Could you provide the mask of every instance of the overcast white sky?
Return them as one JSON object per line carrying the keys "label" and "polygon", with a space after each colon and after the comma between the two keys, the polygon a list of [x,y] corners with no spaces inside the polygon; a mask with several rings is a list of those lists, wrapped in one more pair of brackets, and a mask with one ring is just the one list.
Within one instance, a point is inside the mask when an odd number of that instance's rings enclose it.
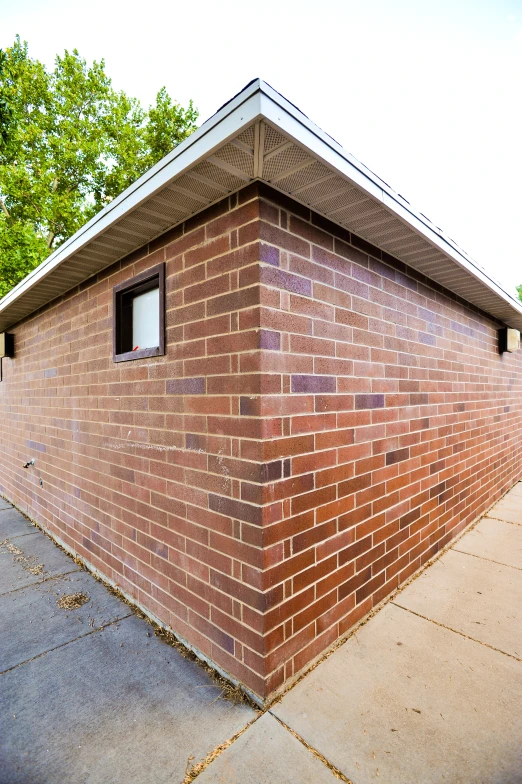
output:
{"label": "overcast white sky", "polygon": [[103,58],[114,85],[148,104],[162,85],[183,104],[193,97],[203,121],[254,77],[262,77],[439,226],[510,291],[522,280],[522,0],[266,0],[256,3],[239,0],[184,2],[117,0],[0,0],[0,48],[12,44],[16,33],[29,42],[29,53],[51,67],[56,53],[75,48],[89,61]]}

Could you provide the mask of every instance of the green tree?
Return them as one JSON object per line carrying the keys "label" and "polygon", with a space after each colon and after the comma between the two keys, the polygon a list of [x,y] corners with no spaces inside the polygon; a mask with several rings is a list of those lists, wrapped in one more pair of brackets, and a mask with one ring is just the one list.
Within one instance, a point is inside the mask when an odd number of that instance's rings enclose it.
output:
{"label": "green tree", "polygon": [[516,287],[517,289],[519,299],[522,301],[522,284]]}
{"label": "green tree", "polygon": [[103,207],[191,133],[195,130],[198,113],[191,100],[187,108],[172,100],[163,86],[157,94],[155,105],[144,111],[138,100],[114,89],[105,71],[104,61],[89,66],[76,50],[57,57],[53,71],[47,70],[43,64],[29,56],[27,43],[17,37],[12,47],[0,51],[0,297],[4,294]]}

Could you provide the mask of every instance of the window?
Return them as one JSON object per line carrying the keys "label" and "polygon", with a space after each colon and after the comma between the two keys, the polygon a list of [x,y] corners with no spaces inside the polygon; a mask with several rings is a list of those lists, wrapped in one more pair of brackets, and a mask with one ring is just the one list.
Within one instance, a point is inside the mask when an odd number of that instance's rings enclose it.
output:
{"label": "window", "polygon": [[147,357],[163,355],[165,351],[165,280],[164,265],[160,264],[113,288],[113,333],[114,353],[113,358],[115,362],[132,360]]}

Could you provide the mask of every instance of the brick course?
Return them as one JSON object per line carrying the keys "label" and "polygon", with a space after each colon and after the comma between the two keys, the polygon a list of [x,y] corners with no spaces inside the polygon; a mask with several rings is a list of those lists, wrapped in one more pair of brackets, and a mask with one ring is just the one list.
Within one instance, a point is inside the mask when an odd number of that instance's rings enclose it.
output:
{"label": "brick course", "polygon": [[[65,544],[203,654],[264,699],[296,674],[496,500],[522,473],[522,356],[498,353],[497,322],[372,246],[264,185],[254,184],[187,221],[14,327],[16,358],[4,361],[0,395],[0,490]],[[163,261],[166,265],[167,355],[116,364],[112,361],[112,287]],[[20,466],[33,455],[37,466],[25,470]]]}

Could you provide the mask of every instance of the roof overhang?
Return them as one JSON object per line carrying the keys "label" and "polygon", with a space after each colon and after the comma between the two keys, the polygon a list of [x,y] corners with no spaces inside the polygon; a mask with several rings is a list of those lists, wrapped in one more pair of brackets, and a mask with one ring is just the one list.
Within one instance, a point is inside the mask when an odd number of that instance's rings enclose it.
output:
{"label": "roof overhang", "polygon": [[263,181],[397,258],[509,326],[522,330],[522,305],[436,226],[314,124],[293,105],[263,81],[255,79],[195,132],[109,204],[0,300],[0,332],[4,331],[52,300],[166,231],[252,181]]}

